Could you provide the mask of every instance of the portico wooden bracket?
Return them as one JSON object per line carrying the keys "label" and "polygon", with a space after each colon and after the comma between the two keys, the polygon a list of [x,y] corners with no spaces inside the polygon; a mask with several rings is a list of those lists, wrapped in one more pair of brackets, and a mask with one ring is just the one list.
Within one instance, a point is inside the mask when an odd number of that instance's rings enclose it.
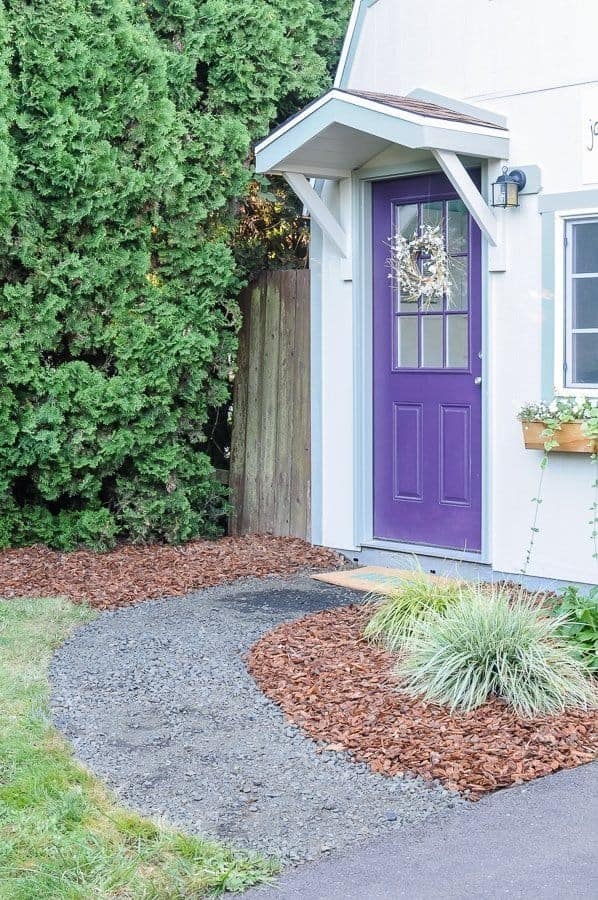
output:
{"label": "portico wooden bracket", "polygon": [[499,242],[499,230],[497,218],[474,183],[469,174],[455,152],[436,149],[432,149],[433,155],[450,181],[492,247],[496,247]]}
{"label": "portico wooden bracket", "polygon": [[344,258],[348,258],[349,252],[347,234],[332,213],[304,175],[290,172],[283,172],[284,176],[289,185],[305,206],[314,220],[336,247]]}

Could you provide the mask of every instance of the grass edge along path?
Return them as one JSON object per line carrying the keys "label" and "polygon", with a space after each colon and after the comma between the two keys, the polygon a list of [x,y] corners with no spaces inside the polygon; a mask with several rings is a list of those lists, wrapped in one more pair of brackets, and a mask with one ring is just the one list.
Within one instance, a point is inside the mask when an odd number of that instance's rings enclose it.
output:
{"label": "grass edge along path", "polygon": [[191,836],[120,808],[107,788],[75,760],[70,747],[51,724],[48,705],[49,693],[47,670],[51,655],[76,626],[90,621],[97,616],[89,607],[56,599],[0,601],[0,900],[80,900],[114,898],[125,900],[196,898],[243,889],[268,880],[278,871],[275,863],[253,854],[238,852],[220,844]]}

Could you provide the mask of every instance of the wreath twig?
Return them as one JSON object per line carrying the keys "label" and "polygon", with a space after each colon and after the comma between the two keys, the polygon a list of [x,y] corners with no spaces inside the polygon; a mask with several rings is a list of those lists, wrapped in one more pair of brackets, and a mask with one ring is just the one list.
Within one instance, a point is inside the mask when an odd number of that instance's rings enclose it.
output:
{"label": "wreath twig", "polygon": [[436,301],[446,296],[449,304],[451,295],[450,260],[446,251],[442,226],[422,225],[409,241],[398,232],[389,239],[390,256],[388,262],[390,270],[389,278],[399,287],[402,301],[416,303],[421,299],[424,310],[428,308]]}

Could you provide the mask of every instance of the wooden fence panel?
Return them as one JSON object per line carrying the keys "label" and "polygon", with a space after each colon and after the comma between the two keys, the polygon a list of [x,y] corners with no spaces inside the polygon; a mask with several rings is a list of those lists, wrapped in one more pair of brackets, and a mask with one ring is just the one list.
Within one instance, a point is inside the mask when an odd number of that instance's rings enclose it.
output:
{"label": "wooden fence panel", "polygon": [[234,388],[230,483],[233,508],[229,526],[233,534],[257,532],[286,536],[310,537],[310,357],[309,271],[304,270],[266,272],[244,291],[240,298],[243,323],[239,338],[238,368]]}

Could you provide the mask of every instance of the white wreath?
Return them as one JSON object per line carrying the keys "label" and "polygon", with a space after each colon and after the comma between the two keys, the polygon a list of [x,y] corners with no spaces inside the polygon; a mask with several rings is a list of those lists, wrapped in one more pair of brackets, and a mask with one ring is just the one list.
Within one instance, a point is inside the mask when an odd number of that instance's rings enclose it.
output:
{"label": "white wreath", "polygon": [[[399,287],[402,301],[417,303],[421,297],[423,307],[427,309],[434,301],[441,300],[445,294],[449,304],[451,293],[450,268],[450,259],[446,251],[442,226],[423,225],[409,241],[398,232],[388,242],[391,253],[388,263],[390,270],[389,278]],[[425,261],[425,267],[421,265],[422,257]]]}

